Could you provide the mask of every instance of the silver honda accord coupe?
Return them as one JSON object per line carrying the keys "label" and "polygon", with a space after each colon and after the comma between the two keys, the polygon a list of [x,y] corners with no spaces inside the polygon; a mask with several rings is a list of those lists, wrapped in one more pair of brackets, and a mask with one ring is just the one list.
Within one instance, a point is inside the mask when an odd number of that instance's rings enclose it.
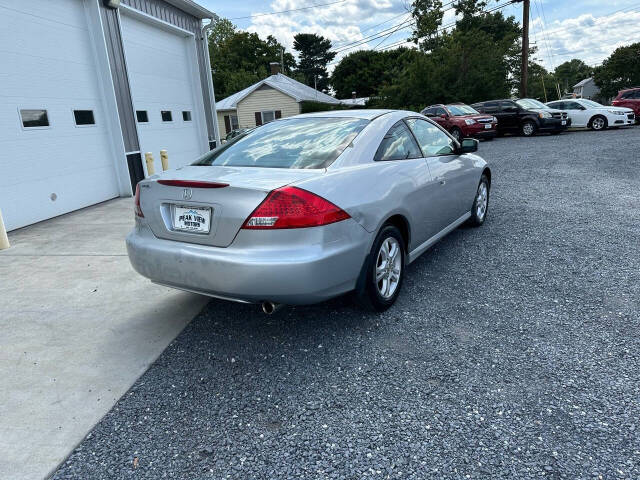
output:
{"label": "silver honda accord coupe", "polygon": [[357,301],[378,312],[389,308],[399,295],[405,273],[405,267],[445,235],[465,222],[478,227],[486,220],[492,175],[486,162],[474,153],[478,147],[478,141],[464,138],[460,144],[430,119],[414,112],[386,110],[347,110],[300,115],[267,123],[202,156],[192,164],[148,178],[138,184],[135,197],[135,227],[126,240],[130,262],[140,274],[159,284],[229,300],[260,303],[267,314],[284,304],[312,304],[355,290]]}

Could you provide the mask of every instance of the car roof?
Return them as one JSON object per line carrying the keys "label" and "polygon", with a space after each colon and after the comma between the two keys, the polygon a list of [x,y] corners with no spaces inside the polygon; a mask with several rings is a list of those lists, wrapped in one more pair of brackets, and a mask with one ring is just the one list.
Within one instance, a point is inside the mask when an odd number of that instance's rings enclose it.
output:
{"label": "car roof", "polygon": [[[382,115],[400,111],[401,110],[381,109],[348,109],[346,110],[338,110],[318,112],[308,113],[298,115],[294,118],[311,118],[315,117],[330,118],[358,118],[372,120]],[[415,114],[415,112],[406,112],[409,113]]]}

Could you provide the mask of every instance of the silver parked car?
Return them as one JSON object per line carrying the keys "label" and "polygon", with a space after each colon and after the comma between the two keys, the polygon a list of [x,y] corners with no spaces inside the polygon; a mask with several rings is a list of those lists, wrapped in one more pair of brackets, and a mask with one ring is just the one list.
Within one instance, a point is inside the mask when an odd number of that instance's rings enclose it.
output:
{"label": "silver parked car", "polygon": [[136,227],[127,237],[128,254],[133,267],[141,274],[159,284],[230,300],[261,303],[266,313],[271,313],[281,304],[313,304],[353,290],[361,303],[379,312],[391,306],[400,292],[406,265],[463,222],[481,226],[487,215],[491,175],[487,162],[473,153],[478,149],[478,141],[466,138],[460,144],[428,118],[414,112],[382,110],[348,110],[300,115],[268,123],[202,156],[193,164],[151,177],[138,184],[135,200]]}

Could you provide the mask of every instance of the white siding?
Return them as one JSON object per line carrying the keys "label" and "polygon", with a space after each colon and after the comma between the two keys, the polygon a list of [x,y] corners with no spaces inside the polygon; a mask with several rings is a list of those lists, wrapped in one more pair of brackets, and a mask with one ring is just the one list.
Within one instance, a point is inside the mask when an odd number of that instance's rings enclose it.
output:
{"label": "white siding", "polygon": [[[119,192],[116,178],[115,157],[109,135],[87,20],[82,0],[33,0],[26,2],[0,0],[0,130],[0,204],[7,229],[13,229],[118,196]],[[47,109],[50,127],[22,129],[18,109]],[[76,127],[72,112],[73,108],[93,110],[96,125]]]}
{"label": "white siding", "polygon": [[[282,118],[298,115],[300,111],[299,103],[293,98],[284,94],[277,90],[267,86],[264,86],[256,90],[240,101],[237,106],[238,118],[240,128],[247,127],[255,127],[255,112],[274,110],[280,110],[282,113]],[[224,129],[224,123],[221,128]]]}

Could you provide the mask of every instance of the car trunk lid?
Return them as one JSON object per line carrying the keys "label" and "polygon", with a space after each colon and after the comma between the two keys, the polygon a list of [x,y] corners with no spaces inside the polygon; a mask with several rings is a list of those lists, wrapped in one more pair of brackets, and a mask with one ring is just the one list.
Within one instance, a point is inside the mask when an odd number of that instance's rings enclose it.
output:
{"label": "car trunk lid", "polygon": [[[165,239],[226,248],[233,240],[245,220],[262,201],[271,190],[324,173],[325,169],[293,169],[211,166],[187,166],[174,171],[166,172],[154,178],[141,182],[140,204],[146,221],[156,237]],[[203,231],[196,231],[196,226]]]}

